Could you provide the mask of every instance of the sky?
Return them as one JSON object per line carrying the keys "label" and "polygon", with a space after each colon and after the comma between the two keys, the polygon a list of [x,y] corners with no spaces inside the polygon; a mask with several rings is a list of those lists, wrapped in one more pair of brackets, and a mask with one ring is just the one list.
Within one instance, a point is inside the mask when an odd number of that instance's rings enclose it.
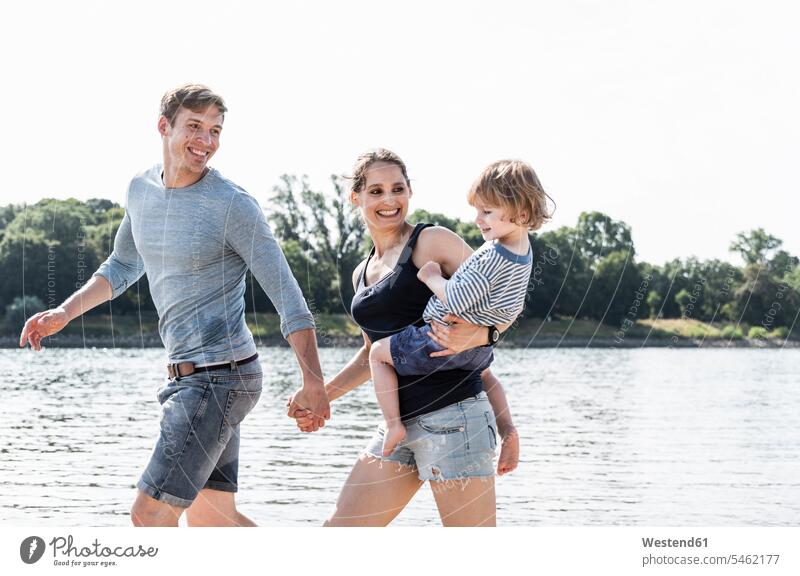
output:
{"label": "sky", "polygon": [[219,150],[210,164],[254,195],[268,212],[270,192],[282,173],[307,174],[314,188],[330,190],[329,174],[347,174],[359,152],[382,145],[398,153],[407,163],[414,193],[411,206],[466,219],[474,216],[465,192],[486,164],[501,158],[520,158],[532,164],[557,207],[553,220],[542,231],[575,225],[580,212],[598,210],[631,225],[638,259],[658,264],[676,257],[719,258],[739,262],[727,249],[737,233],[759,227],[780,238],[789,252],[800,255],[794,167],[800,151],[799,11],[791,2],[686,1],[432,2],[285,2],[260,5],[248,2],[71,2],[14,3],[3,8],[2,49],[4,138],[0,139],[4,176],[0,182],[0,204],[34,202],[45,197],[108,198],[122,203],[129,178],[161,160],[161,143],[156,128],[159,100],[166,90],[186,82],[202,82],[224,96],[229,109]]}

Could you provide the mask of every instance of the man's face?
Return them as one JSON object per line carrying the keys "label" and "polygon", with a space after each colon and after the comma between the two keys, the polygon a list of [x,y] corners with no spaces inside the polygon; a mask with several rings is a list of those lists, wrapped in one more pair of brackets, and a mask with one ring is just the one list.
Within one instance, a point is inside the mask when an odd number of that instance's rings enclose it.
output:
{"label": "man's face", "polygon": [[175,167],[181,172],[189,172],[195,174],[202,174],[205,170],[207,163],[219,147],[219,141],[222,128],[223,116],[216,106],[212,105],[203,110],[195,111],[185,108],[180,108],[172,126],[164,115],[159,120],[158,127],[165,144],[164,149],[165,163]]}

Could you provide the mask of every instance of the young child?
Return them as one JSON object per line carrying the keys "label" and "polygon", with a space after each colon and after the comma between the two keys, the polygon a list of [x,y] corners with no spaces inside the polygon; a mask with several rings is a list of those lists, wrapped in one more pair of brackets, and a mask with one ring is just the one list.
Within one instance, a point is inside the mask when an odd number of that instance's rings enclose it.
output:
{"label": "young child", "polygon": [[443,276],[438,262],[428,262],[418,271],[418,277],[433,293],[424,312],[425,326],[410,326],[392,336],[372,344],[370,351],[370,365],[377,398],[386,422],[382,455],[388,456],[405,436],[406,430],[400,419],[397,375],[421,375],[442,369],[485,370],[493,359],[493,346],[476,347],[455,355],[433,358],[429,356],[432,342],[429,336],[431,322],[447,323],[443,319],[449,312],[473,324],[504,330],[522,312],[532,265],[532,255],[527,231],[538,229],[550,216],[546,202],[547,198],[533,169],[522,161],[504,160],[493,163],[484,170],[469,190],[468,201],[477,211],[476,222],[486,243],[467,259],[448,281]]}

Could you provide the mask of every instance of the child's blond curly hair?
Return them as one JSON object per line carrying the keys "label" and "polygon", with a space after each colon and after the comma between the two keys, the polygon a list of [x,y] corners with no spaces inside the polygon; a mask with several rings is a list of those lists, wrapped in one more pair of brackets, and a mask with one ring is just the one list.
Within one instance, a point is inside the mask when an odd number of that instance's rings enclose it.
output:
{"label": "child's blond curly hair", "polygon": [[552,200],[542,187],[536,174],[530,165],[519,160],[500,160],[489,165],[474,182],[468,194],[468,202],[474,206],[478,199],[487,205],[504,209],[509,220],[517,225],[525,226],[532,231],[539,229],[544,223],[552,217],[552,211],[548,206],[548,200],[554,204]]}

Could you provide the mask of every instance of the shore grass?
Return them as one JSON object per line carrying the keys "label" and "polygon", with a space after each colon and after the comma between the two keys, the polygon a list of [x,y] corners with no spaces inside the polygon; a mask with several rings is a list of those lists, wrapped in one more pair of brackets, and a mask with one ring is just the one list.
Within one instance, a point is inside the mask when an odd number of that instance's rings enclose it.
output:
{"label": "shore grass", "polygon": [[[323,337],[338,338],[361,338],[361,332],[357,325],[345,314],[316,314],[315,319],[318,334]],[[256,313],[250,313],[246,315],[246,320],[251,331],[255,337],[267,338],[280,335],[280,325],[278,316],[274,314]]]}
{"label": "shore grass", "polygon": [[[504,338],[506,344],[551,346],[564,345],[612,345],[617,344],[638,345],[680,341],[685,344],[736,342],[757,345],[783,342],[788,335],[790,341],[800,342],[800,330],[795,330],[790,335],[785,328],[763,334],[758,330],[750,331],[748,326],[717,323],[710,324],[690,319],[645,319],[620,326],[609,326],[592,320],[564,318],[550,321],[534,318],[518,320],[508,331]],[[155,313],[120,315],[89,315],[75,321],[53,339],[52,345],[62,336],[64,341],[84,340],[118,346],[159,346],[158,319]],[[334,343],[350,343],[357,346],[361,341],[361,332],[349,316],[342,314],[320,314],[315,317],[320,344],[324,346]],[[250,330],[259,342],[266,345],[284,343],[277,314],[250,313],[245,317]],[[0,338],[6,346],[19,336],[18,328],[11,329],[4,325]]]}

